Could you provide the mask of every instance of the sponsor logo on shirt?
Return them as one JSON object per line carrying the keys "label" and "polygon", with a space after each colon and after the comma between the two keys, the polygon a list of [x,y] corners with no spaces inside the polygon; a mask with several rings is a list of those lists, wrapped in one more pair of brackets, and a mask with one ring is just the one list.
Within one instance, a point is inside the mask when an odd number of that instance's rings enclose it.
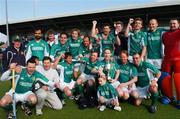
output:
{"label": "sponsor logo on shirt", "polygon": [[72,71],[67,71],[65,73],[68,75],[70,75],[74,72]]}
{"label": "sponsor logo on shirt", "polygon": [[32,47],[32,50],[44,50],[43,47]]}
{"label": "sponsor logo on shirt", "polygon": [[25,82],[21,82],[18,84],[24,87],[31,87],[33,83]]}
{"label": "sponsor logo on shirt", "polygon": [[80,47],[80,45],[81,44],[77,43],[72,44],[71,42],[70,46],[73,47]]}

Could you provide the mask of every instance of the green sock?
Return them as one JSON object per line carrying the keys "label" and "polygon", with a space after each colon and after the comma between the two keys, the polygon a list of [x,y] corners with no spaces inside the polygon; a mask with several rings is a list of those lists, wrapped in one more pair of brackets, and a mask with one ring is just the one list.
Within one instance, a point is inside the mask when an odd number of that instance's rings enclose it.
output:
{"label": "green sock", "polygon": [[3,108],[7,111],[12,111],[13,109],[13,108],[12,104],[10,104],[4,107]]}
{"label": "green sock", "polygon": [[76,89],[77,93],[81,95],[82,96],[84,96],[84,92],[83,87],[80,83],[80,85],[76,85]]}
{"label": "green sock", "polygon": [[87,92],[89,96],[93,96],[96,92],[95,91],[95,86],[93,85],[87,87]]}
{"label": "green sock", "polygon": [[155,105],[159,97],[159,93],[157,92],[158,93],[153,93],[151,94],[151,98],[152,102],[151,105]]}

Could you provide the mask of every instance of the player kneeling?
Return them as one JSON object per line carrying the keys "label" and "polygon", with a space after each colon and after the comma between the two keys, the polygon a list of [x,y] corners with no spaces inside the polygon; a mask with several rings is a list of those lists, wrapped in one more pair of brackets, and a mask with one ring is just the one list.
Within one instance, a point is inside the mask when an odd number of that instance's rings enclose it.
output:
{"label": "player kneeling", "polygon": [[136,54],[133,55],[133,60],[136,67],[138,71],[138,82],[137,80],[136,85],[137,89],[133,91],[135,95],[134,94],[135,101],[135,105],[139,106],[144,98],[147,98],[148,96],[149,95],[152,101],[151,105],[149,109],[149,110],[151,113],[155,113],[157,110],[156,104],[157,100],[159,97],[158,90],[158,86],[157,82],[161,75],[161,72],[153,65],[149,63],[141,61],[140,55],[136,53]]}

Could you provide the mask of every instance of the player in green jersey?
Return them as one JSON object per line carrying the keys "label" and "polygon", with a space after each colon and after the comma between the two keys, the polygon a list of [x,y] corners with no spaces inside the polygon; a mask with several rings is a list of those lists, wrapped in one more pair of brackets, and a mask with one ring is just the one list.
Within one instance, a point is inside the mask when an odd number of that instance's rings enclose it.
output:
{"label": "player in green jersey", "polygon": [[106,78],[105,78],[99,77],[101,78],[98,78],[99,85],[97,91],[98,100],[99,104],[99,109],[100,111],[104,111],[104,110],[106,107],[107,106],[114,109],[114,110],[121,111],[121,106],[120,108],[119,103],[117,93],[115,89],[114,89],[112,85],[111,85],[107,82]]}
{"label": "player in green jersey", "polygon": [[[125,31],[125,37],[128,37],[128,46],[129,60],[130,62],[134,61],[132,59],[133,54],[135,53],[139,53],[141,55],[141,59],[144,60],[146,55],[146,51],[147,39],[146,33],[142,31],[143,24],[143,20],[140,18],[136,18],[135,20],[131,18],[130,17],[129,22]],[[131,27],[131,25],[133,22],[133,26]],[[133,28],[131,29],[129,28]]]}
{"label": "player in green jersey", "polygon": [[[110,25],[108,24],[104,24],[103,27],[103,33],[98,34],[98,35],[92,32],[92,37],[97,38],[95,39],[99,38],[100,39],[99,44],[100,42],[100,56],[103,57],[104,50],[106,49],[110,49],[110,51],[113,51],[111,52],[113,56],[114,54],[114,45],[116,42],[119,46],[120,44],[120,40],[118,36],[117,37],[113,36],[115,35],[110,33],[111,29]],[[93,25],[94,27],[92,28],[96,28],[97,20],[96,22],[92,22],[94,23]],[[91,30],[94,31],[96,30]]]}
{"label": "player in green jersey", "polygon": [[83,41],[83,42],[80,47],[79,49],[79,53],[78,58],[86,57],[89,58],[90,56],[90,54],[92,49],[92,45],[90,39],[90,37],[88,36],[84,36]]}
{"label": "player in green jersey", "polygon": [[74,28],[73,30],[72,28],[71,37],[70,36],[68,40],[69,42],[69,50],[73,57],[73,59],[77,59],[79,54],[79,48],[83,40],[82,39],[80,36],[80,30],[76,28]]}
{"label": "player in green jersey", "polygon": [[163,34],[165,31],[164,29],[160,28],[158,28],[158,23],[157,19],[151,19],[149,22],[149,30],[147,32],[147,62],[148,62],[154,65],[159,69],[161,69],[162,60],[164,53],[164,47],[162,42],[162,38],[161,40]]}
{"label": "player in green jersey", "polygon": [[[90,56],[90,58],[81,58],[80,61],[81,62],[85,63],[85,67],[83,72],[81,73],[76,82],[76,87],[78,92],[79,91],[80,96],[83,97],[84,97],[84,89],[86,90],[86,97],[92,105],[93,104],[96,103],[92,101],[95,101],[95,79],[97,75],[98,72],[97,67],[99,63],[98,58],[98,52],[92,52]],[[82,84],[86,84],[84,88],[83,88],[84,85]]]}
{"label": "player in green jersey", "polygon": [[140,55],[137,53],[133,55],[133,61],[137,69],[138,73],[138,82],[137,80],[136,85],[137,89],[136,90],[138,94],[138,99],[136,96],[135,99],[135,105],[139,106],[144,98],[148,98],[147,97],[149,93],[152,101],[149,111],[152,113],[155,113],[157,110],[156,104],[157,100],[159,97],[158,90],[158,86],[157,82],[161,75],[161,72],[153,65],[149,63],[142,61]]}
{"label": "player in green jersey", "polygon": [[66,32],[62,32],[60,35],[58,44],[53,45],[50,52],[50,56],[53,61],[56,60],[58,60],[58,57],[62,57],[62,58],[61,62],[64,58],[64,54],[65,52],[69,52],[69,48],[68,35]]}
{"label": "player in green jersey", "polygon": [[[1,79],[2,81],[9,80],[13,77],[11,77],[11,72],[14,68],[17,74],[16,80],[15,95],[16,102],[22,102],[24,111],[26,115],[31,115],[32,113],[29,107],[29,106],[34,105],[37,103],[37,99],[36,95],[32,92],[34,86],[33,85],[37,82],[39,81],[46,85],[48,85],[52,87],[57,86],[58,88],[58,84],[54,83],[50,81],[45,77],[41,74],[39,72],[35,71],[36,65],[34,60],[29,59],[27,62],[26,68],[22,68],[18,66],[14,63],[11,64],[10,69],[3,73],[1,77]],[[4,97],[2,98],[0,102],[0,106],[10,110],[11,112],[11,107],[10,105],[12,102],[12,90],[10,90],[10,91],[6,93]],[[13,117],[13,114],[10,112],[8,115],[8,119],[9,118]],[[35,88],[39,88],[37,87],[35,86]]]}
{"label": "player in green jersey", "polygon": [[49,47],[49,51],[51,51],[51,49],[54,45],[58,44],[58,35],[55,35],[55,32],[53,30],[49,30],[47,33],[47,43]]}
{"label": "player in green jersey", "polygon": [[130,95],[134,97],[134,95],[136,95],[133,90],[135,89],[135,83],[137,80],[138,73],[136,68],[133,64],[128,61],[128,52],[126,50],[122,50],[120,53],[121,65],[119,66],[120,72],[119,81],[120,83],[117,89],[117,90],[119,97],[125,99],[123,100],[127,100],[130,96]]}
{"label": "player in green jersey", "polygon": [[41,62],[44,56],[49,56],[49,47],[47,43],[47,42],[42,39],[42,30],[38,28],[36,29],[35,30],[35,39],[29,42],[28,45],[26,56],[26,61],[32,57],[33,56],[37,56]]}
{"label": "player in green jersey", "polygon": [[102,78],[104,76],[106,77],[108,82],[116,89],[120,83],[118,80],[119,76],[119,67],[116,61],[112,59],[111,55],[112,57],[112,55],[111,51],[108,49],[107,48],[104,52],[104,60],[101,61],[99,65],[99,74]]}
{"label": "player in green jersey", "polygon": [[67,96],[72,96],[72,91],[75,87],[75,80],[77,77],[77,73],[79,69],[76,66],[75,68],[75,64],[72,61],[72,54],[70,52],[66,52],[65,55],[65,61],[58,63],[60,64],[56,63],[55,65],[58,70],[60,74],[60,82],[62,86],[61,86],[63,90]]}
{"label": "player in green jersey", "polygon": [[93,20],[95,21],[92,21],[93,26],[92,24],[91,35],[91,39],[93,50],[94,51],[98,52],[99,54],[100,52],[100,37],[98,37],[98,35],[100,32],[100,30],[97,26],[97,21]]}

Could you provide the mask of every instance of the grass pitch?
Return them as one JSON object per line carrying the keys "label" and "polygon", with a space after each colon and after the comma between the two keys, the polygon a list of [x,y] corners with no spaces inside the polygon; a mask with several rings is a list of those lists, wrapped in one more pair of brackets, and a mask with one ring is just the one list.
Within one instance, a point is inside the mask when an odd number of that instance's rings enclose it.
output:
{"label": "grass pitch", "polygon": [[[82,110],[78,109],[78,107],[73,100],[68,100],[70,99],[66,100],[66,106],[61,110],[54,110],[47,107],[44,107],[43,110],[43,115],[41,116],[36,116],[35,114],[35,110],[33,110],[33,115],[31,116],[25,116],[23,111],[21,110],[19,106],[18,105],[17,119],[180,119],[180,110],[178,110],[172,105],[163,105],[160,103],[159,102],[157,103],[158,111],[154,114],[149,113],[147,109],[150,103],[150,100],[145,100],[141,106],[139,107],[137,107],[127,103],[128,102],[122,103],[121,102],[122,111],[120,112],[114,111],[116,110],[107,109],[103,112],[98,111],[96,108],[90,108]],[[9,90],[10,86],[10,82],[0,82],[0,99],[5,93],[5,92]],[[1,107],[0,110],[0,119],[6,119],[6,113]]]}

